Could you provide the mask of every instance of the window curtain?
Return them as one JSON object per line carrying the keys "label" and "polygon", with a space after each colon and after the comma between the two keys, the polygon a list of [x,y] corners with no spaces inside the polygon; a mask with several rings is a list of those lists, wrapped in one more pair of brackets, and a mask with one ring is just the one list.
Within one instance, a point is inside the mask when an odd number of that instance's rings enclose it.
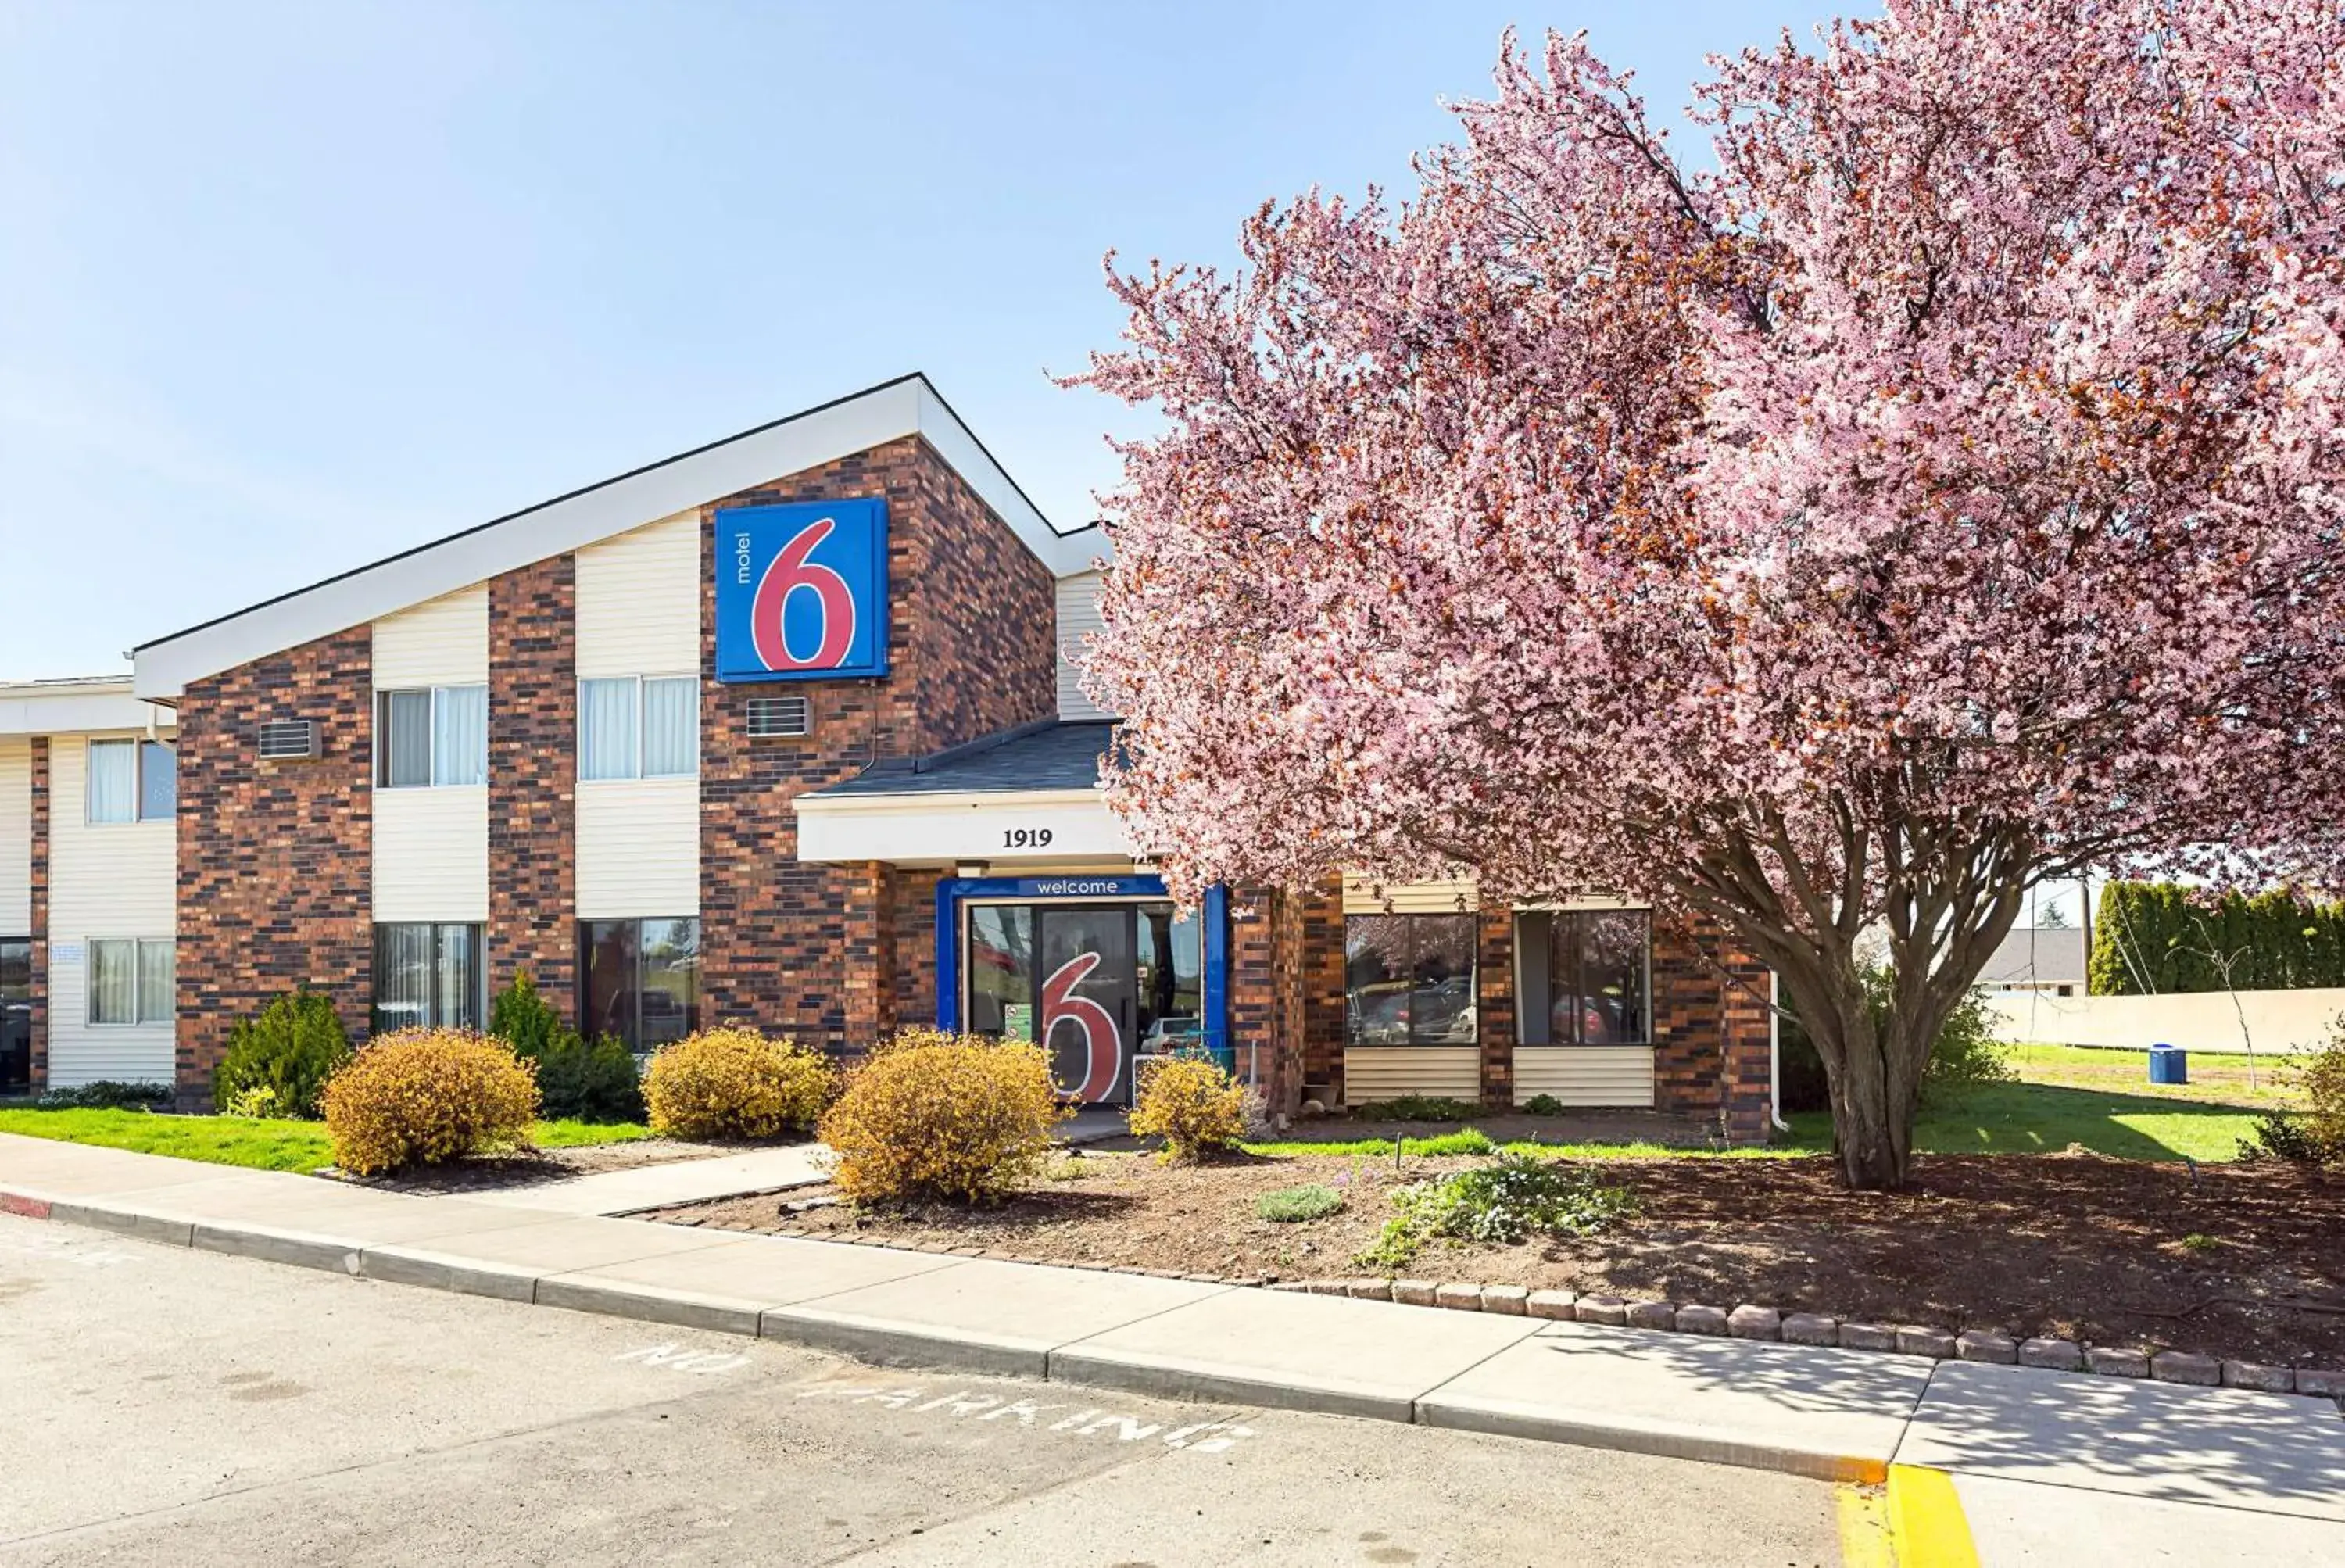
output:
{"label": "window curtain", "polygon": [[88,977],[88,1022],[96,1024],[127,1024],[137,1021],[137,945],[136,942],[111,940],[90,942]]}
{"label": "window curtain", "polygon": [[137,1015],[139,1023],[170,1023],[175,1017],[175,944],[168,942],[143,942],[138,944]]}
{"label": "window curtain", "polygon": [[432,783],[439,786],[478,786],[485,783],[487,751],[486,726],[487,691],[485,685],[439,688],[433,695]]}
{"label": "window curtain", "polygon": [[431,926],[392,922],[374,927],[374,1027],[377,1033],[420,1025],[429,1022],[431,1003]]}
{"label": "window curtain", "polygon": [[381,695],[377,742],[383,751],[380,783],[390,788],[423,787],[431,781],[431,694],[428,691],[394,691]]}
{"label": "window curtain", "polygon": [[581,682],[582,739],[579,775],[584,780],[626,779],[637,777],[637,739],[636,729],[637,680],[631,678],[593,679]]}
{"label": "window curtain", "polygon": [[698,683],[695,677],[665,677],[643,681],[643,770],[645,777],[688,777],[696,774],[698,757]]}
{"label": "window curtain", "polygon": [[137,740],[106,740],[88,743],[87,820],[94,823],[128,822],[137,820]]}
{"label": "window curtain", "polygon": [[432,979],[431,1021],[439,1025],[465,1028],[481,1028],[482,967],[480,930],[471,925],[451,924],[435,927],[436,951]]}

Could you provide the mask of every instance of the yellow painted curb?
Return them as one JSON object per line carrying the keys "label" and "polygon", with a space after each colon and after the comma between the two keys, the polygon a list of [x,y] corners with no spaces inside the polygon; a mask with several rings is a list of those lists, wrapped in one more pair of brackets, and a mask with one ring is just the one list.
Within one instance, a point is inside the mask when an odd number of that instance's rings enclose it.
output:
{"label": "yellow painted curb", "polygon": [[1891,1465],[1887,1481],[1887,1512],[1894,1560],[1899,1568],[1979,1568],[1979,1560],[1953,1479],[1944,1471],[1920,1466]]}

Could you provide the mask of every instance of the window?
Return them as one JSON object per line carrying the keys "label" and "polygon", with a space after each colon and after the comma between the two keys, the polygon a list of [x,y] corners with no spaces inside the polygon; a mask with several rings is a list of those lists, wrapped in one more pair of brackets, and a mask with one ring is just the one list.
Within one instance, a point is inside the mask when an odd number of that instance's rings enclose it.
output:
{"label": "window", "polygon": [[1475,915],[1394,914],[1347,917],[1345,923],[1346,1042],[1353,1045],[1470,1044],[1477,1040]]}
{"label": "window", "polygon": [[1580,910],[1561,911],[1525,911],[1517,919],[1518,956],[1521,978],[1523,1044],[1648,1044],[1651,1042],[1650,993],[1650,915],[1642,910]]}
{"label": "window", "polygon": [[482,928],[472,923],[378,923],[373,929],[373,1030],[379,1032],[421,1026],[481,1028],[485,1015],[485,970]]}
{"label": "window", "polygon": [[174,745],[164,741],[125,738],[89,741],[87,747],[88,768],[86,820],[93,824],[170,820],[176,812],[176,757]]}
{"label": "window", "polygon": [[392,789],[484,785],[487,759],[487,687],[483,685],[378,692],[377,698],[377,785]]}
{"label": "window", "polygon": [[695,918],[580,921],[579,929],[579,1014],[581,1033],[590,1036],[611,1035],[639,1054],[684,1037],[698,1027],[699,921]]}
{"label": "window", "polygon": [[87,1023],[94,1025],[127,1025],[172,1023],[175,1007],[175,947],[167,940],[96,939],[88,942]]}
{"label": "window", "polygon": [[697,677],[688,677],[595,678],[580,682],[580,779],[589,780],[695,776],[699,751]]}

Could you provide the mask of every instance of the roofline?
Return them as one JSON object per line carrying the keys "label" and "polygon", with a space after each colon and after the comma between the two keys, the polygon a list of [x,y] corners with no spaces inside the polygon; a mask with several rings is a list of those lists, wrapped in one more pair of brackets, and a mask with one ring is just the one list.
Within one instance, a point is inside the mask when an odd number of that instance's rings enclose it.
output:
{"label": "roofline", "polygon": [[[1040,538],[1010,515],[1011,527],[1057,578],[1087,569],[1064,545],[1101,530],[1097,522],[1073,531],[1061,531],[1054,525],[922,372],[914,371],[631,470],[338,574],[134,647],[130,652],[138,667],[135,677],[141,697],[167,700],[183,690],[184,682],[310,639],[356,626],[410,604],[421,603],[482,579],[474,575],[439,589],[330,626],[296,628],[300,634],[256,651],[242,651],[242,657],[207,666],[200,657],[191,662],[191,670],[149,672],[147,656],[251,616],[259,616],[475,538],[498,529],[584,502],[612,489],[651,477],[742,443],[910,386],[933,402],[951,429],[936,433],[964,440],[988,473],[965,473],[968,453],[960,463],[933,438],[929,443],[999,512],[1013,514],[1021,507],[1041,532]],[[612,532],[624,532],[736,492],[742,484],[729,484],[665,511],[655,510]],[[930,436],[917,399],[903,427],[854,450],[907,435]],[[1000,505],[983,494],[997,478],[1016,505]],[[762,475],[766,479],[779,479],[794,469]]]}
{"label": "roofline", "polygon": [[989,789],[884,791],[866,790],[837,795],[824,790],[808,790],[793,798],[792,809],[801,814],[884,814],[911,810],[956,810],[980,807],[1016,805],[1084,807],[1104,804],[1104,793],[1098,786]]}
{"label": "roofline", "polygon": [[66,678],[31,682],[0,683],[0,736],[50,736],[127,730],[149,730],[176,725],[176,716],[168,707],[136,698],[129,676]]}

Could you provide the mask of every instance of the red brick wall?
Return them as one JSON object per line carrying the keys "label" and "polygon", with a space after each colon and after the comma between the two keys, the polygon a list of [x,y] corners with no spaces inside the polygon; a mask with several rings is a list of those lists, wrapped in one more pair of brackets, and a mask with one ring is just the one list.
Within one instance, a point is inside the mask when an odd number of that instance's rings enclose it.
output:
{"label": "red brick wall", "polygon": [[48,944],[47,929],[51,799],[51,744],[48,737],[37,736],[30,739],[31,813],[30,911],[31,932],[30,1084],[36,1092],[46,1087],[48,1006]]}
{"label": "red brick wall", "polygon": [[563,555],[494,578],[489,584],[489,866],[488,987],[492,997],[525,968],[542,993],[567,1020],[574,1011],[575,949],[575,682],[574,557]]}
{"label": "red brick wall", "polygon": [[1514,917],[1511,909],[1484,907],[1477,916],[1477,972],[1476,979],[1477,1040],[1480,1054],[1480,1099],[1487,1108],[1509,1111],[1513,1105],[1513,1055],[1517,1042],[1514,956]]}
{"label": "red brick wall", "polygon": [[[934,944],[911,911],[924,880],[889,876],[872,867],[799,865],[791,803],[798,793],[852,777],[871,760],[919,756],[1052,715],[1055,708],[1055,585],[1049,573],[924,442],[909,437],[728,497],[720,506],[884,494],[889,502],[890,673],[887,679],[724,686],[714,679],[713,531],[703,531],[702,923],[705,1019],[750,1022],[834,1051],[860,1051],[898,1018],[933,1017]],[[747,698],[783,690],[808,697],[812,733],[797,739],[751,740],[745,728]]]}
{"label": "red brick wall", "polygon": [[[183,1102],[204,1103],[231,1024],[297,984],[330,993],[353,1038],[365,1033],[371,1000],[371,632],[362,626],[188,685],[178,709],[178,1084]],[[308,718],[318,724],[322,756],[315,760],[264,762],[257,758],[256,727],[271,718]]]}
{"label": "red brick wall", "polygon": [[1232,889],[1229,992],[1230,1033],[1239,1075],[1253,1074],[1269,1112],[1292,1115],[1300,1104],[1310,1007],[1310,951],[1306,939],[1306,910],[1312,895],[1283,890]]}
{"label": "red brick wall", "polygon": [[1323,1085],[1331,1092],[1330,1107],[1341,1105],[1345,998],[1345,985],[1344,921],[1340,876],[1330,876],[1321,886],[1296,893],[1301,905],[1305,1016],[1302,1076],[1305,1085]]}
{"label": "red brick wall", "polygon": [[1764,1142],[1769,1130],[1769,1017],[1764,1002],[1770,980],[1765,965],[1728,947],[1715,923],[1705,921],[1675,929],[1657,918],[1654,925],[1651,967],[1654,999],[1656,1108],[1697,1116],[1735,1143]]}

